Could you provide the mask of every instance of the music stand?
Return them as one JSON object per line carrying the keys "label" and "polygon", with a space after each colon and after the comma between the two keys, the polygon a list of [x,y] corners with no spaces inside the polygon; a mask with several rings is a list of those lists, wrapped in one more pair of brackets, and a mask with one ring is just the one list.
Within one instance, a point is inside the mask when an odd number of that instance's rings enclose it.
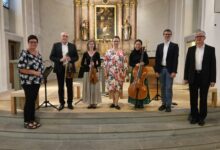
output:
{"label": "music stand", "polygon": [[156,77],[156,94],[152,99],[152,100],[156,100],[156,101],[160,99],[161,98],[162,98],[159,94],[159,89],[158,91],[159,87],[159,79],[160,78]]}
{"label": "music stand", "polygon": [[44,104],[44,107],[50,107],[50,106],[58,110],[58,108],[52,104],[47,100],[47,78],[49,74],[50,74],[53,69],[53,67],[51,66],[47,67],[46,67],[43,73],[44,82],[45,90],[45,98],[44,102],[37,107],[38,110],[41,106],[42,108]]}
{"label": "music stand", "polygon": [[[152,99],[152,100],[156,100],[157,101],[161,99],[159,98],[162,98],[160,94],[159,96],[159,77],[156,77],[156,94]],[[155,75],[155,68],[154,66],[152,70],[154,73]]]}

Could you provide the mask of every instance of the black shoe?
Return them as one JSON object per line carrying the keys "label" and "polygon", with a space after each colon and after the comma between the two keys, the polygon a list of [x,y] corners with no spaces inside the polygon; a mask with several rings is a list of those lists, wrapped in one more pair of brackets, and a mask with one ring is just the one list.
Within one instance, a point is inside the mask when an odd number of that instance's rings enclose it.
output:
{"label": "black shoe", "polygon": [[119,105],[116,105],[115,108],[119,110],[121,109]]}
{"label": "black shoe", "polygon": [[171,107],[166,107],[165,113],[166,112],[171,112]]}
{"label": "black shoe", "polygon": [[73,105],[72,104],[68,104],[68,108],[70,109],[74,109]]}
{"label": "black shoe", "polygon": [[97,105],[95,104],[91,106],[93,107],[91,108],[96,109],[97,107]]}
{"label": "black shoe", "polygon": [[203,120],[199,120],[198,124],[201,126],[204,126],[205,125],[205,121]]}
{"label": "black shoe", "polygon": [[86,108],[90,109],[93,108],[93,107],[94,106],[90,105]]}
{"label": "black shoe", "polygon": [[190,124],[194,124],[198,123],[198,120],[193,118],[190,120]]}
{"label": "black shoe", "polygon": [[166,106],[165,105],[161,105],[158,109],[160,111],[162,111],[166,109]]}
{"label": "black shoe", "polygon": [[63,109],[64,109],[64,104],[60,104],[58,108],[59,111]]}
{"label": "black shoe", "polygon": [[116,105],[112,104],[111,103],[110,108],[114,108],[115,106]]}

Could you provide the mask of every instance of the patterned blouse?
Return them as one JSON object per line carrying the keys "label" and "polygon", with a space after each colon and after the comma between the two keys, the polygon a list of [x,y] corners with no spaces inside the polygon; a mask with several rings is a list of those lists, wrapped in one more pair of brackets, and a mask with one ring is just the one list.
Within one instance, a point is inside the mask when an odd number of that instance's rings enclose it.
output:
{"label": "patterned blouse", "polygon": [[124,50],[118,50],[116,51],[112,49],[109,49],[106,53],[104,59],[104,64],[105,70],[106,70],[108,74],[108,78],[106,81],[106,86],[109,91],[119,91],[121,92],[124,80],[125,77],[122,74],[126,72],[128,68],[127,65],[127,60],[123,51]]}
{"label": "patterned blouse", "polygon": [[[38,53],[38,55],[36,56],[32,55],[29,51],[25,50],[21,50],[23,51],[20,54],[20,55],[18,63],[18,69],[29,69],[37,71],[41,71],[39,72],[43,73],[44,68],[42,60],[42,56]],[[42,76],[37,76],[26,74],[22,74],[24,73],[19,72],[20,74],[21,84],[29,84],[27,85],[34,84],[40,84],[42,79]]]}

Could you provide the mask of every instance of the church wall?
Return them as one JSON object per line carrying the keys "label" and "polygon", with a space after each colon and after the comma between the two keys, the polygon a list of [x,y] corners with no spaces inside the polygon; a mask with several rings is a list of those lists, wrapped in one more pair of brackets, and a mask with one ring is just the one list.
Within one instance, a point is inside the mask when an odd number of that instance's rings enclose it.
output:
{"label": "church wall", "polygon": [[[73,17],[73,1],[71,0],[59,1],[61,0],[40,0],[39,7],[40,5],[40,22],[41,32],[40,37],[41,51],[43,52],[43,56],[44,60],[49,60],[49,56],[54,42],[59,42],[60,40],[60,34],[63,30],[69,33],[69,41],[72,42],[74,35],[73,30],[74,32],[73,25],[74,24]],[[56,76],[52,74],[48,77],[53,78]]]}
{"label": "church wall", "polygon": [[41,32],[40,36],[41,40],[41,47],[44,55],[44,59],[48,59],[51,51],[52,46],[54,42],[58,42],[60,39],[60,34],[63,30],[69,33],[69,39],[72,43],[73,35],[74,35],[73,30],[73,23],[74,25],[73,17],[73,1],[71,0],[59,1],[61,0],[40,0],[40,20]]}
{"label": "church wall", "polygon": [[216,52],[217,70],[217,85],[218,91],[220,94],[220,70],[218,66],[220,66],[220,60],[218,59],[220,56],[220,45],[219,41],[220,29],[220,13],[215,13],[214,10],[215,1],[213,0],[203,0],[204,18],[203,16],[202,24],[201,28],[205,31],[207,35],[206,42],[208,44],[214,46],[216,50],[215,52]]}
{"label": "church wall", "polygon": [[[6,81],[7,77],[5,71],[6,67],[6,63],[5,50],[5,41],[4,26],[4,12],[3,7],[1,7],[0,10],[0,54],[1,52],[0,59],[0,73],[1,71],[0,80],[0,92],[3,91],[7,90],[7,79]],[[2,2],[1,0],[0,2],[0,6],[2,6]]]}
{"label": "church wall", "polygon": [[4,26],[6,31],[9,31],[9,9],[3,8],[4,14]]}
{"label": "church wall", "polygon": [[138,0],[137,11],[137,38],[140,38],[145,46],[147,42],[147,49],[150,51],[154,51],[152,52],[148,52],[150,56],[155,56],[155,53],[156,47],[158,43],[163,41],[163,37],[162,35],[163,31],[165,28],[169,28],[169,0]]}

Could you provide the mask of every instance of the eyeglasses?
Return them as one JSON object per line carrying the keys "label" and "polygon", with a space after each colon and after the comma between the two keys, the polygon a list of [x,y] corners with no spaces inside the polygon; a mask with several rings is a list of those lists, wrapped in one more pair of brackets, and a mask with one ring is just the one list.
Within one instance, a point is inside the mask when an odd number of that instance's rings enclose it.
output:
{"label": "eyeglasses", "polygon": [[39,42],[35,41],[30,41],[27,43],[33,44],[37,44]]}
{"label": "eyeglasses", "polygon": [[201,38],[206,36],[195,36],[195,38]]}
{"label": "eyeglasses", "polygon": [[164,35],[171,36],[173,34],[162,34]]}

